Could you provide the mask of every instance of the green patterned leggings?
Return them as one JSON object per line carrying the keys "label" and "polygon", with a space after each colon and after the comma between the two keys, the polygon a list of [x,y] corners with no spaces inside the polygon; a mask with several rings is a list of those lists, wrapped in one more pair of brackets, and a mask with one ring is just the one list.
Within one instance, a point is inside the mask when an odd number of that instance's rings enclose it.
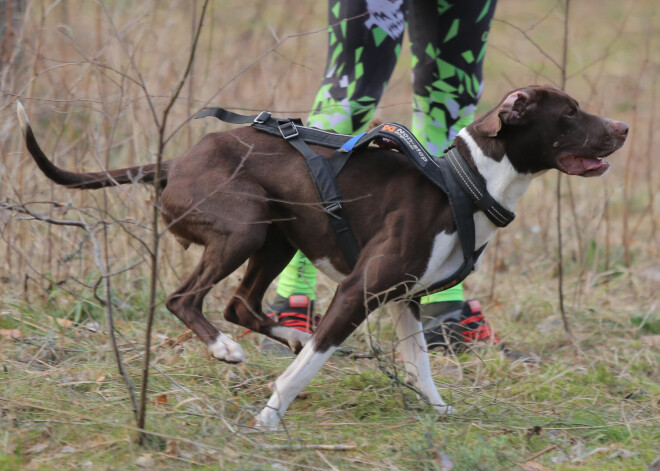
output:
{"label": "green patterned leggings", "polygon": [[[412,132],[432,155],[440,155],[461,129],[473,120],[477,103],[482,91],[482,70],[488,35],[497,0],[329,0],[329,49],[324,79],[314,101],[312,112],[308,118],[308,125],[348,134],[364,132],[370,123],[375,110],[399,57],[405,28],[407,24],[411,43],[413,80],[413,107]],[[305,294],[315,299],[316,269],[299,251],[279,277],[277,293],[286,298],[292,294]],[[446,291],[422,298],[422,303],[463,300],[463,287],[459,285]]]}

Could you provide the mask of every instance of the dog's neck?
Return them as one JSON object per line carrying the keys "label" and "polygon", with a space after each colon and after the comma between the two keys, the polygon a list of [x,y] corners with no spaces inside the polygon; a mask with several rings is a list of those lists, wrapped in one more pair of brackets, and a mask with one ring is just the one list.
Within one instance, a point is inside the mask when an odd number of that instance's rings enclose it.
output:
{"label": "dog's neck", "polygon": [[469,128],[464,128],[458,134],[455,142],[464,155],[469,164],[473,166],[484,179],[488,191],[492,197],[508,210],[513,211],[517,203],[528,188],[532,180],[537,175],[531,174],[522,174],[515,169],[506,155],[490,156],[485,153],[483,148],[476,141],[470,133]]}

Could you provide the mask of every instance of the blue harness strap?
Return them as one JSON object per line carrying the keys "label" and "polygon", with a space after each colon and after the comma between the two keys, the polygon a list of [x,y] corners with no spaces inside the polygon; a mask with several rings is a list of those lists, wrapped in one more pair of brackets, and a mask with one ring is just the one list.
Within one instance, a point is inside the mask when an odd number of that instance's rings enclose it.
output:
{"label": "blue harness strap", "polygon": [[367,133],[362,133],[354,136],[345,143],[343,144],[339,150],[343,152],[347,152],[352,151],[357,142]]}

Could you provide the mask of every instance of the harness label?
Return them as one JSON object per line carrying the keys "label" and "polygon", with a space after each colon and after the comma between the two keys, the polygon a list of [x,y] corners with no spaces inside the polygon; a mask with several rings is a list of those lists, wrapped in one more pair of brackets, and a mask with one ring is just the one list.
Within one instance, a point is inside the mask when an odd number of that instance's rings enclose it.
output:
{"label": "harness label", "polygon": [[[407,145],[411,149],[412,149],[425,164],[429,162],[425,151],[417,142],[415,138],[401,127],[399,127],[388,125],[384,125],[382,129],[384,131],[388,131],[402,139]],[[388,128],[394,128],[393,130]]]}

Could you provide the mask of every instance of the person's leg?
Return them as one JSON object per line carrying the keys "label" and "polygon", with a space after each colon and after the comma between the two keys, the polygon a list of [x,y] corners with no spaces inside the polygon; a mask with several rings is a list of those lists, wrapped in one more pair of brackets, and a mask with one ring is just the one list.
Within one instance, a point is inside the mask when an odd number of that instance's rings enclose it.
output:
{"label": "person's leg", "polygon": [[315,291],[317,270],[305,256],[298,250],[291,261],[280,275],[277,285],[276,291],[279,296],[287,299],[294,294],[299,294],[307,296],[311,300],[315,300]]}
{"label": "person's leg", "polygon": [[404,0],[329,0],[329,47],[324,78],[316,97],[308,122],[312,126],[348,134],[363,132],[369,126],[377,104],[380,99],[395,66],[399,55],[406,23],[406,6]]}
{"label": "person's leg", "polygon": [[[488,35],[496,4],[496,0],[464,1],[440,0],[433,2],[422,0],[409,0],[409,34],[411,40],[414,94],[412,132],[433,155],[441,155],[459,131],[473,120],[477,103],[482,91],[482,70]],[[479,302],[464,303],[463,286],[460,284],[448,290],[422,298],[422,311],[427,329],[427,342],[431,348],[446,345],[441,325],[448,322],[459,322],[466,319],[476,319],[486,325],[481,314]],[[472,340],[488,337],[480,325],[479,332]],[[466,329],[464,325],[459,328],[461,333]]]}
{"label": "person's leg", "polygon": [[[392,73],[400,52],[405,26],[405,2],[401,0],[329,0],[329,46],[324,77],[307,120],[309,126],[332,130],[346,134],[363,132],[371,122],[376,106]],[[299,251],[281,274],[276,288],[277,298],[272,307],[276,313],[290,312],[300,314],[306,311],[311,314],[312,302],[315,298],[316,267]],[[285,316],[284,323],[291,319],[297,316]]]}
{"label": "person's leg", "polygon": [[497,0],[448,1],[440,0],[433,2],[422,0],[411,0],[409,6],[409,31],[412,53],[414,101],[412,131],[432,154],[440,156],[459,131],[473,120],[476,107],[482,91],[482,72],[488,35]]}

